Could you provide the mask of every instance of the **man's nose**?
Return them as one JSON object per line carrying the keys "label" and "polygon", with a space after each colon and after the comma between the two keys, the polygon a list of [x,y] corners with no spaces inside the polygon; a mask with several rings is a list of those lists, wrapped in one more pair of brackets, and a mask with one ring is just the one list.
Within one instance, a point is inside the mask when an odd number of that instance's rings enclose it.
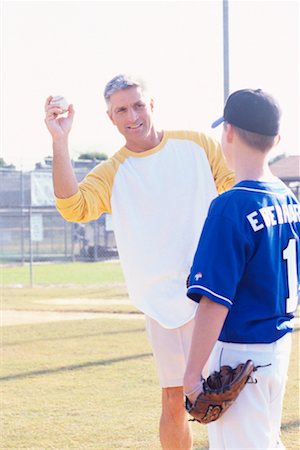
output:
{"label": "man's nose", "polygon": [[131,122],[135,122],[138,117],[138,115],[137,111],[133,108],[129,108],[128,111],[128,118]]}

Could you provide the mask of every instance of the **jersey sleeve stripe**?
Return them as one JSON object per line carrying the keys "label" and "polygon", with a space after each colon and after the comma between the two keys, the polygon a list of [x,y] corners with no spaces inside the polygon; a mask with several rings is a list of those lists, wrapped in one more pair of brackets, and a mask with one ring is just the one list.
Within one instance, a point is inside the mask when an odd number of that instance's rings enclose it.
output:
{"label": "jersey sleeve stripe", "polygon": [[191,285],[190,287],[189,285],[188,291],[194,289],[200,289],[205,291],[211,294],[217,298],[219,298],[223,300],[231,305],[234,303],[229,299],[216,293],[213,291],[201,285]]}

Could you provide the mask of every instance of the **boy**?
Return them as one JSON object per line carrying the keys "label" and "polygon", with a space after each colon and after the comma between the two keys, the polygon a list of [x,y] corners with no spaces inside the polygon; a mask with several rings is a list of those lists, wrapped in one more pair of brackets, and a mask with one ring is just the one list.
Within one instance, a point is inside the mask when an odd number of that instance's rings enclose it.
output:
{"label": "boy", "polygon": [[279,438],[283,400],[288,368],[294,312],[298,303],[300,211],[299,203],[291,191],[270,172],[267,159],[270,151],[279,141],[280,110],[275,100],[268,94],[260,90],[244,89],[233,93],[227,100],[222,117],[211,126],[215,127],[223,122],[222,149],[229,167],[235,170],[237,183],[232,189],[213,200],[200,239],[189,278],[187,296],[199,304],[184,382],[186,396],[193,403],[202,390],[201,375],[205,364],[209,357],[209,373],[227,364],[233,367],[251,358],[256,366],[262,366],[254,373],[258,383],[247,383],[237,400],[221,418],[208,425],[210,449],[265,449],[284,448]]}

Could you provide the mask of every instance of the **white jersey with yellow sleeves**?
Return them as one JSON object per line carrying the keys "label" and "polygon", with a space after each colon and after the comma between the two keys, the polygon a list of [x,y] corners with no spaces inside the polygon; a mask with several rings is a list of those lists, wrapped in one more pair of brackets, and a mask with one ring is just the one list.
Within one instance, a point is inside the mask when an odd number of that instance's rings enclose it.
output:
{"label": "white jersey with yellow sleeves", "polygon": [[190,271],[198,241],[210,203],[218,194],[230,188],[234,182],[233,174],[227,168],[218,142],[202,133],[187,131],[165,131],[161,143],[153,149],[139,153],[133,152],[124,147],[108,160],[95,167],[82,181],[76,194],[66,199],[56,199],[58,209],[66,220],[74,222],[85,222],[96,219],[104,212],[112,214],[116,242],[130,298],[135,306],[167,328],[177,328],[193,318],[197,306],[195,302],[186,299],[186,279]]}

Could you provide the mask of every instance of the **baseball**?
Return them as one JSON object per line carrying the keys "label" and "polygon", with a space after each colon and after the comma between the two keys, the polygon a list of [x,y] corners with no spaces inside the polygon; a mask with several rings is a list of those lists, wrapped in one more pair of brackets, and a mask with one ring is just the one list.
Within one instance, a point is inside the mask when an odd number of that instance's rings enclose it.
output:
{"label": "baseball", "polygon": [[67,112],[69,107],[69,105],[67,101],[63,96],[59,95],[55,96],[54,96],[51,101],[50,104],[54,105],[62,109],[63,112]]}

